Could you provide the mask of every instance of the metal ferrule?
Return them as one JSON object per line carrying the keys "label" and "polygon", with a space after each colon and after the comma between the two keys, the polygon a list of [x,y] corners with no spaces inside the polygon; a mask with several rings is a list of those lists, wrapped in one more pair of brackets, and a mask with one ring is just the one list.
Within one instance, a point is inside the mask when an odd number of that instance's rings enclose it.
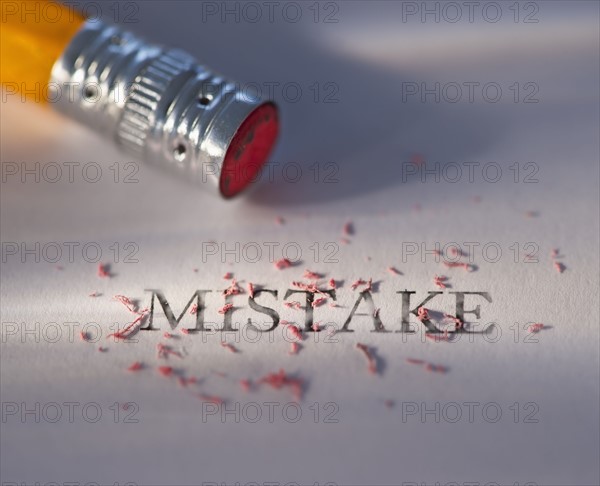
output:
{"label": "metal ferrule", "polygon": [[206,69],[184,51],[152,45],[120,28],[97,21],[87,21],[54,65],[49,86],[55,93],[50,96],[56,109],[109,136],[119,145],[139,159],[182,174],[200,182],[211,180],[218,184],[225,153],[238,128],[250,113],[264,102],[245,96],[236,84]]}

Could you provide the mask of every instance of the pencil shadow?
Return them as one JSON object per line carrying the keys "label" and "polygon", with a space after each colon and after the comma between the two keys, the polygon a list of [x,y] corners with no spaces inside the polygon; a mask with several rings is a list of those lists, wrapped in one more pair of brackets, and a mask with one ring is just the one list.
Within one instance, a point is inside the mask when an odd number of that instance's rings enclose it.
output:
{"label": "pencil shadow", "polygon": [[418,75],[404,74],[404,78],[397,73],[371,66],[324,51],[300,49],[290,45],[290,49],[311,60],[311,74],[316,79],[339,79],[339,103],[326,104],[303,100],[297,104],[285,104],[281,107],[283,128],[280,144],[273,158],[273,169],[250,194],[250,200],[261,205],[295,205],[320,204],[331,201],[360,196],[387,188],[401,186],[413,152],[423,153],[427,161],[443,166],[448,162],[473,161],[496,140],[502,128],[502,120],[493,117],[474,106],[450,106],[442,104],[413,102],[404,104],[400,87],[403,79],[418,79]]}

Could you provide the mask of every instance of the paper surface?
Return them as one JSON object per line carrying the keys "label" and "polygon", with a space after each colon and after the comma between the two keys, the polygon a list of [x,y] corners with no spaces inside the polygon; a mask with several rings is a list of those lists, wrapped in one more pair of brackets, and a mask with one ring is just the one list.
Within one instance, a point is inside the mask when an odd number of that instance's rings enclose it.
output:
{"label": "paper surface", "polygon": [[[599,324],[598,6],[593,2],[537,2],[539,23],[515,23],[506,2],[500,22],[402,22],[401,3],[339,2],[338,23],[314,23],[305,4],[303,22],[201,21],[201,4],[143,2],[133,30],[159,42],[185,47],[208,65],[244,82],[298,83],[304,91],[298,103],[289,102],[277,91],[283,122],[282,137],[274,156],[274,180],[264,180],[247,195],[231,202],[143,165],[127,184],[124,164],[133,160],[94,133],[50,111],[10,98],[2,104],[2,164],[79,162],[72,183],[65,172],[55,184],[39,168],[40,181],[7,174],[1,193],[2,289],[1,393],[3,402],[1,473],[3,483],[196,484],[421,484],[476,483],[562,485],[599,484]],[[373,333],[373,309],[363,301],[349,325],[354,333],[306,333],[298,355],[289,355],[291,337],[282,337],[282,325],[252,342],[245,331],[225,335],[239,351],[235,355],[220,345],[222,333],[180,334],[179,327],[194,327],[194,316],[187,314],[173,332],[156,302],[154,325],[161,331],[139,333],[134,344],[105,339],[116,322],[121,328],[134,318],[113,296],[124,295],[150,306],[150,289],[161,289],[177,317],[197,289],[207,289],[205,321],[222,326],[224,274],[231,271],[244,289],[248,281],[279,294],[258,296],[256,302],[276,310],[282,319],[303,325],[305,312],[284,306],[284,295],[307,269],[324,274],[323,289],[331,277],[341,284],[336,293],[338,307],[315,307],[315,321],[342,327],[359,296],[350,285],[359,278],[376,281],[372,297],[387,333]],[[466,314],[467,323],[496,324],[496,334],[439,343],[423,336],[424,326],[411,314],[415,334],[401,333],[402,291],[414,291],[412,307],[438,289],[444,293],[425,305],[439,326],[444,313],[456,314],[456,292],[487,292],[492,302],[479,295],[465,296],[465,310],[480,306],[481,318]],[[489,102],[477,88],[474,101],[450,102],[452,83],[497,83],[504,91],[498,102]],[[257,384],[261,377],[281,369],[307,382],[297,406],[290,391]],[[430,251],[454,242],[469,253],[474,271],[447,267]],[[249,307],[247,293],[234,297],[234,323],[270,321]],[[407,82],[443,85],[440,102],[415,95],[403,100]],[[184,387],[155,370],[162,364],[202,380]],[[103,335],[97,343],[82,342],[78,333],[86,323],[97,323]],[[373,375],[356,343],[368,344],[378,357],[378,373]],[[279,271],[272,262],[298,250],[303,254],[295,266]],[[87,182],[78,168],[94,162],[102,168],[99,182]],[[417,153],[434,173],[406,175]],[[202,393],[227,400],[215,413],[197,396]],[[167,344],[184,357],[157,358],[156,344]],[[448,367],[446,373],[432,372],[406,358]],[[98,263],[110,263],[111,278],[97,276]],[[434,285],[435,275],[448,277],[446,290]],[[250,378],[256,385],[247,393],[238,381]],[[147,367],[138,373],[126,369],[137,360]],[[542,322],[546,328],[532,335],[529,324]],[[452,162],[465,170],[455,183]],[[292,163],[303,169],[298,181],[293,180]],[[9,243],[19,246],[17,255],[4,254]],[[471,182],[464,163],[476,163]],[[344,235],[344,225],[351,220],[354,234]],[[64,251],[53,263],[55,243]],[[68,243],[74,243],[74,259],[69,262]],[[63,415],[53,423],[55,402]],[[102,260],[93,262],[96,248],[102,249]],[[328,92],[338,103],[321,102]],[[70,421],[67,402],[76,404]],[[300,294],[285,300],[305,302]],[[115,162],[121,169],[115,184]]]}

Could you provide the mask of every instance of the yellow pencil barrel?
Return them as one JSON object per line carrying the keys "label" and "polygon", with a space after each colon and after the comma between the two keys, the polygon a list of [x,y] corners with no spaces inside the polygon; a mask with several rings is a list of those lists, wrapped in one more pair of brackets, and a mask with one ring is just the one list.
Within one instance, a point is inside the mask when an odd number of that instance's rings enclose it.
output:
{"label": "yellow pencil barrel", "polygon": [[74,9],[57,2],[46,0],[0,0],[1,11],[0,48],[0,82],[8,92],[19,92],[36,102],[48,102],[48,84],[53,66],[73,37],[85,21],[84,17]]}

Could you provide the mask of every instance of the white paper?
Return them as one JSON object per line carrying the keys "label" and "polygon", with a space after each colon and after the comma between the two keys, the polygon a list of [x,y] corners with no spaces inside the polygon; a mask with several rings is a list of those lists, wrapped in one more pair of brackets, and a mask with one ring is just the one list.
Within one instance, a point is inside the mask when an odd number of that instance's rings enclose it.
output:
{"label": "white paper", "polygon": [[[65,252],[58,263],[8,255],[2,265],[1,391],[3,404],[1,474],[3,483],[196,484],[421,484],[476,483],[560,485],[599,484],[598,236],[599,232],[598,7],[592,2],[537,2],[539,23],[514,23],[507,3],[502,3],[505,20],[498,22],[401,22],[401,4],[341,2],[338,24],[199,21],[201,4],[182,2],[165,9],[153,1],[140,4],[140,22],[130,27],[156,41],[186,47],[208,65],[244,82],[297,82],[305,89],[298,104],[280,100],[283,134],[273,159],[285,167],[297,162],[304,172],[297,183],[286,183],[281,171],[235,201],[222,201],[208,191],[141,165],[135,183],[114,182],[110,166],[134,160],[94,133],[50,111],[11,98],[2,105],[2,163],[99,163],[103,175],[97,183],[86,182],[77,168],[72,184],[64,175],[57,184],[10,176],[2,184],[2,242],[42,246],[56,241]],[[240,352],[234,355],[220,345],[221,333],[163,338],[168,325],[159,307],[155,309],[157,332],[140,332],[136,344],[105,340],[112,323],[127,324],[133,316],[111,297],[120,293],[150,305],[150,289],[162,289],[177,316],[197,289],[209,289],[205,321],[222,324],[224,274],[280,292],[276,298],[263,294],[256,301],[278,311],[282,319],[303,324],[304,312],[284,307],[284,294],[309,269],[344,283],[337,291],[337,308],[316,307],[314,320],[342,326],[360,293],[351,289],[354,280],[372,278],[378,285],[372,295],[388,333],[373,333],[370,316],[352,318],[349,333],[305,337],[298,355],[291,355],[280,328],[252,344],[239,332],[226,335]],[[465,309],[481,305],[481,323],[495,322],[502,333],[495,343],[481,336],[451,344],[425,339],[417,317],[410,318],[419,335],[399,334],[403,290],[415,291],[413,305],[435,290],[434,275],[447,275],[450,287],[427,306],[436,319],[455,312],[455,291],[488,292],[493,302],[467,295]],[[403,103],[402,82],[435,83],[496,82],[505,90],[500,101],[420,102],[417,96]],[[422,154],[427,165],[478,162],[474,182],[420,181],[418,175],[401,178],[414,153]],[[476,271],[444,267],[432,254],[405,256],[407,243],[434,249],[436,243],[478,244],[472,255]],[[242,379],[256,380],[281,368],[306,380],[303,397],[296,407],[291,392],[260,385],[248,394],[238,383]],[[114,276],[100,279],[96,263],[85,261],[81,249],[87,242],[101,248]],[[303,253],[299,265],[279,271],[269,259],[268,248],[276,243],[274,257],[298,247]],[[338,103],[315,103],[309,85],[336,82]],[[155,370],[166,364],[204,381],[184,388]],[[236,413],[210,415],[197,394],[222,396]],[[248,294],[234,297],[236,323],[265,317],[248,308]],[[378,375],[370,374],[356,343],[371,345],[380,359]],[[538,103],[514,103],[511,85],[519,83],[521,101],[528,81],[536,84]],[[81,342],[77,331],[91,321],[102,327],[101,342]],[[136,423],[123,423],[125,411],[115,418],[113,403],[134,403]],[[484,181],[480,168],[496,162],[504,172],[497,184]],[[185,357],[163,360],[156,357],[156,344],[170,344]],[[98,404],[103,415],[96,424],[81,414],[85,405]],[[432,373],[406,358],[444,365],[448,373]],[[324,184],[328,161],[338,165],[337,183]],[[238,262],[223,262],[221,249],[234,249],[239,242]],[[220,253],[203,257],[203,244],[216,241]],[[530,243],[537,245],[538,263],[525,263]],[[484,245],[493,259],[495,247],[503,251],[497,264],[483,259]],[[65,242],[78,243],[73,263],[67,261]],[[343,226],[350,220],[356,230],[343,245]],[[535,163],[537,184],[522,182],[530,173],[528,163]],[[303,416],[296,424],[281,414],[284,408],[293,417],[298,406]],[[543,323],[547,328],[531,336],[527,323]],[[147,368],[135,374],[125,369],[137,360]],[[255,243],[264,253],[257,263],[250,260]],[[71,424],[65,402],[78,403]],[[194,317],[188,314],[179,326],[194,327]],[[43,413],[20,416],[37,403]],[[137,263],[122,262],[135,247]],[[64,415],[54,424],[54,401]],[[67,323],[76,323],[74,339],[70,342]],[[268,418],[269,402],[277,403],[272,421]],[[419,414],[440,407],[439,423],[433,414]],[[555,260],[565,266],[561,274],[552,266]],[[358,312],[373,312],[363,302]],[[512,164],[520,168],[517,184]],[[252,424],[257,409],[264,415]]]}

